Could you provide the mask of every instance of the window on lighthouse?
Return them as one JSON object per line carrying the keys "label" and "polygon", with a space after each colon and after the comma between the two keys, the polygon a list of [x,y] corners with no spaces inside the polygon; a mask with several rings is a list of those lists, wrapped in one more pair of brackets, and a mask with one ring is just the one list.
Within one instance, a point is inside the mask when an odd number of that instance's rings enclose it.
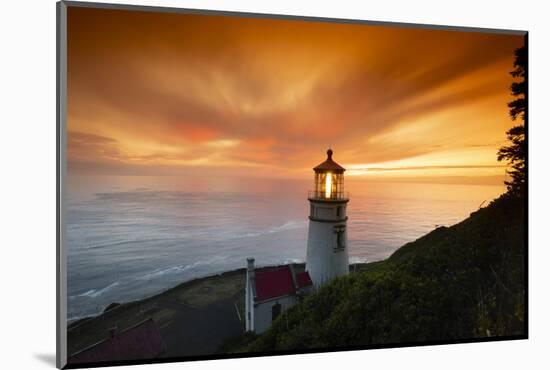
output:
{"label": "window on lighthouse", "polygon": [[342,250],[346,247],[344,242],[345,238],[345,226],[343,225],[338,225],[334,227],[334,232],[336,235],[336,244],[335,249],[338,250]]}

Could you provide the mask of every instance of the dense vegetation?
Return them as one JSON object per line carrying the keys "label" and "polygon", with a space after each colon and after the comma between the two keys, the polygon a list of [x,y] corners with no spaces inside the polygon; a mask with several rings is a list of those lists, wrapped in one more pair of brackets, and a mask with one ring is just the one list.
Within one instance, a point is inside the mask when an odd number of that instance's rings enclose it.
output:
{"label": "dense vegetation", "polygon": [[524,222],[523,199],[504,194],[488,206],[473,213],[464,221],[451,227],[440,227],[423,237],[400,248],[386,261],[372,264],[368,270],[336,279],[305,299],[302,303],[290,308],[281,315],[267,332],[258,337],[248,334],[235,342],[238,351],[295,350],[326,347],[442,340],[524,334],[525,293],[524,288]]}

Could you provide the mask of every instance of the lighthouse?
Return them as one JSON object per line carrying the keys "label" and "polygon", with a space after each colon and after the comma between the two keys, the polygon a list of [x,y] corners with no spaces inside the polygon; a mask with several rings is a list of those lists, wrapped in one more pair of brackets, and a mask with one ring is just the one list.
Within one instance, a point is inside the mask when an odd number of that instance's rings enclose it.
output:
{"label": "lighthouse", "polygon": [[333,151],[328,148],[326,160],[314,168],[314,189],[308,193],[308,198],[310,205],[308,237],[306,263],[306,268],[316,288],[338,276],[347,274],[349,270],[347,234],[347,214],[346,209],[349,199],[344,190],[344,168],[338,164],[332,159]]}

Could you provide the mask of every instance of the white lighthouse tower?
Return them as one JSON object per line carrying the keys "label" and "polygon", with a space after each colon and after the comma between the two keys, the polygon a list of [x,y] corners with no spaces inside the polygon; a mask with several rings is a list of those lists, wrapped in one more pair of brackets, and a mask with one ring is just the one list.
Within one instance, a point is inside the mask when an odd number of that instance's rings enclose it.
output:
{"label": "white lighthouse tower", "polygon": [[326,161],[314,168],[315,175],[314,190],[309,192],[308,197],[310,204],[309,226],[306,263],[306,268],[316,288],[338,276],[347,274],[349,270],[347,235],[347,214],[346,209],[349,199],[344,192],[344,168],[332,160],[333,151],[329,148]]}

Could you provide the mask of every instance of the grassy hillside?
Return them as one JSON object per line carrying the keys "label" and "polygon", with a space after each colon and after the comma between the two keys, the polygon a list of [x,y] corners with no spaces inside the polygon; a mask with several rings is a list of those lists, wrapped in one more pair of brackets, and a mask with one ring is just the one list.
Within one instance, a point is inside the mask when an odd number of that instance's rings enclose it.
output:
{"label": "grassy hillside", "polygon": [[331,346],[381,344],[524,334],[524,219],[523,200],[502,196],[457,225],[438,228],[425,236],[400,248],[387,260],[373,265],[365,271],[338,278],[281,315],[269,330],[261,336],[246,335],[240,340],[237,351],[296,350]]}

